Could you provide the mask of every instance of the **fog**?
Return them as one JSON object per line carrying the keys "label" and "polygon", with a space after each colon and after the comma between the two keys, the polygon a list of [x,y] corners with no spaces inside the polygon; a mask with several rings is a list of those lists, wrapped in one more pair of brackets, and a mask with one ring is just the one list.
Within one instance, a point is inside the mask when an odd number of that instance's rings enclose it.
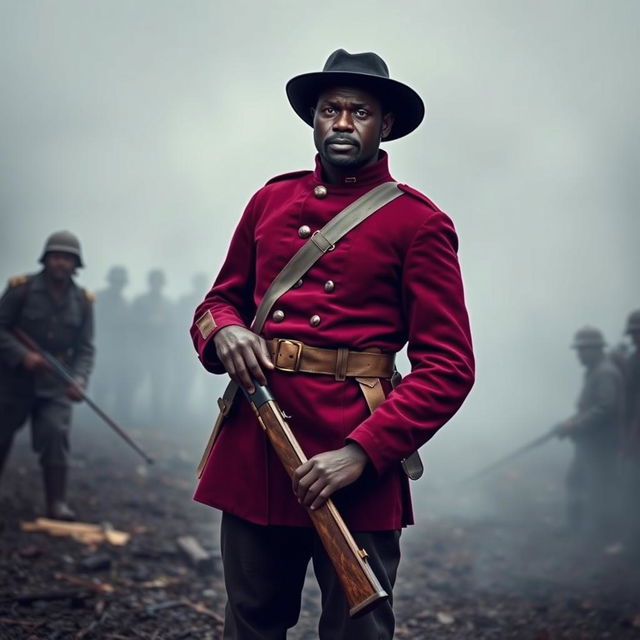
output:
{"label": "fog", "polygon": [[[460,254],[478,362],[477,383],[462,411],[423,450],[433,480],[462,477],[571,414],[583,374],[569,346],[574,330],[587,323],[601,327],[612,345],[621,340],[627,312],[638,306],[639,171],[637,115],[640,111],[639,36],[640,5],[635,2],[518,2],[504,1],[323,3],[178,1],[44,2],[1,2],[0,71],[2,77],[0,170],[1,186],[0,274],[4,277],[34,271],[46,235],[66,227],[81,237],[86,266],[78,281],[93,290],[103,289],[109,266],[122,263],[129,271],[128,298],[144,292],[148,270],[161,267],[167,275],[166,293],[173,301],[190,290],[193,274],[204,271],[213,280],[238,217],[252,193],[274,174],[312,167],[314,151],[310,129],[298,119],[285,100],[284,85],[295,74],[320,69],[329,53],[340,46],[352,52],[374,50],[387,60],[393,77],[415,88],[427,102],[427,120],[409,137],[386,145],[393,176],[425,192],[453,217],[460,237]],[[563,461],[569,445],[550,443],[545,454]],[[193,309],[183,309],[175,332],[186,332]],[[205,435],[210,418],[199,418],[193,429]],[[221,385],[206,378],[214,397]]]}

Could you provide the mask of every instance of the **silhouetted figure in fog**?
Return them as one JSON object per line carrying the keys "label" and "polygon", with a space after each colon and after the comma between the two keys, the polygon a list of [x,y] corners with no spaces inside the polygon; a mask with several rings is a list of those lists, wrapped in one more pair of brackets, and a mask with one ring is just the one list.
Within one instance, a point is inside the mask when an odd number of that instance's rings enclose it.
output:
{"label": "silhouetted figure in fog", "polygon": [[128,272],[123,266],[114,266],[108,271],[107,280],[109,286],[96,293],[96,320],[97,324],[96,341],[99,356],[94,379],[95,396],[98,402],[113,411],[115,415],[124,420],[130,419],[132,392],[132,381],[130,373],[130,352],[132,345],[130,333],[132,324],[130,306],[123,293],[128,283]]}
{"label": "silhouetted figure in fog", "polygon": [[143,422],[153,421],[155,428],[158,422],[166,419],[168,384],[170,364],[170,353],[172,304],[163,293],[167,278],[162,270],[154,269],[149,272],[148,277],[149,290],[135,299],[132,304],[132,313],[136,329],[135,367],[137,384],[142,385],[148,378],[150,386],[149,404],[143,404]]}
{"label": "silhouetted figure in fog", "polygon": [[568,523],[571,529],[594,537],[599,541],[604,541],[608,528],[614,526],[613,509],[615,494],[616,461],[623,410],[623,382],[621,372],[604,354],[605,343],[602,333],[593,327],[585,327],[576,332],[572,346],[576,350],[578,359],[585,369],[584,384],[577,403],[577,413],[557,426],[559,438],[570,437],[574,445],[574,456],[567,478],[567,505]]}
{"label": "silhouetted figure in fog", "polygon": [[634,546],[636,551],[640,551],[640,309],[631,312],[627,320],[626,333],[630,336],[633,346],[633,350],[627,357],[624,368],[625,378],[625,415],[622,452],[623,503],[623,520],[627,529],[628,542]]}
{"label": "silhouetted figure in fog", "polygon": [[79,241],[73,234],[63,231],[52,234],[47,241],[40,259],[45,268],[39,273],[12,278],[0,301],[0,474],[7,459],[15,433],[26,421],[30,421],[33,450],[39,455],[45,487],[47,516],[57,519],[73,519],[74,515],[66,503],[67,475],[72,401],[81,401],[81,396],[75,388],[61,381],[50,372],[42,355],[25,347],[11,331],[18,328],[61,362],[70,371],[79,387],[85,387],[94,362],[93,329],[93,296],[74,283],[73,278],[76,269],[83,266]]}
{"label": "silhouetted figure in fog", "polygon": [[[172,343],[174,350],[171,372],[172,378],[172,389],[173,407],[177,415],[184,415],[185,410],[190,414],[198,413],[197,403],[201,398],[194,397],[194,388],[198,375],[202,381],[206,378],[202,373],[202,368],[196,356],[193,352],[193,347],[188,335],[188,330],[192,323],[193,309],[198,305],[209,288],[211,283],[206,274],[197,272],[192,278],[192,290],[180,297],[174,307]],[[211,406],[202,407],[202,413],[211,411]]]}

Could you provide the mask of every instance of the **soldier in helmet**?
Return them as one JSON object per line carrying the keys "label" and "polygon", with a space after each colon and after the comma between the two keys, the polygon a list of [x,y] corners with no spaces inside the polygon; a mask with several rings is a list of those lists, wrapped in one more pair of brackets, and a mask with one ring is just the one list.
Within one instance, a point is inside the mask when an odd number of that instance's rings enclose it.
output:
{"label": "soldier in helmet", "polygon": [[600,539],[607,535],[607,526],[611,526],[611,509],[615,479],[616,456],[623,409],[623,381],[620,371],[605,355],[605,342],[602,334],[598,329],[587,326],[576,332],[572,346],[576,351],[578,359],[585,369],[584,384],[577,403],[577,412],[556,427],[560,438],[570,438],[574,445],[574,456],[567,478],[567,507],[569,526]]}
{"label": "soldier in helmet", "polygon": [[635,551],[640,551],[640,511],[637,497],[640,491],[640,308],[629,314],[626,326],[626,332],[631,340],[633,349],[625,361],[624,371],[625,375],[625,415],[622,448],[623,493],[623,503],[624,511],[623,518],[629,543],[635,547]]}
{"label": "soldier in helmet", "polygon": [[12,329],[19,328],[64,364],[73,374],[78,385],[85,387],[94,362],[92,296],[74,283],[73,276],[77,268],[83,266],[79,241],[71,232],[63,231],[52,234],[47,240],[40,259],[44,267],[39,273],[12,278],[0,301],[0,472],[7,459],[15,433],[26,421],[30,420],[33,448],[39,457],[44,479],[47,515],[56,519],[72,519],[74,515],[66,502],[66,496],[71,402],[82,400],[77,390],[62,383],[48,369],[45,360],[37,353],[26,348],[12,333]]}
{"label": "soldier in helmet", "polygon": [[96,341],[101,357],[96,370],[94,384],[96,396],[102,404],[114,410],[117,416],[124,420],[130,419],[132,381],[129,376],[130,330],[132,319],[129,303],[123,293],[128,283],[128,272],[124,266],[117,265],[111,267],[107,275],[108,286],[96,293],[96,318],[98,327]]}

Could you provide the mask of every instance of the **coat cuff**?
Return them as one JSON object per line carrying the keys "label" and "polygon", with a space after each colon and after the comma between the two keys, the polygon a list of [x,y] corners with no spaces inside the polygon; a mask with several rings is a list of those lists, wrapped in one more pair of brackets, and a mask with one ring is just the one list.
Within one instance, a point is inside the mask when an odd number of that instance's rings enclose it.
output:
{"label": "coat cuff", "polygon": [[205,368],[212,373],[221,374],[226,371],[217,356],[213,339],[219,330],[227,326],[236,325],[244,327],[246,326],[242,319],[231,313],[224,313],[216,314],[215,320],[211,310],[207,310],[196,318],[191,328],[191,336],[199,359]]}

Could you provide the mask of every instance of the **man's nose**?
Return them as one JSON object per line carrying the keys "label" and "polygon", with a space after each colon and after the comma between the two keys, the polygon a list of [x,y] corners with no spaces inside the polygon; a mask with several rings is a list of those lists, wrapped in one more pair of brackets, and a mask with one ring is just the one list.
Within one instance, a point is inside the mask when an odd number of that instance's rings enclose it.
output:
{"label": "man's nose", "polygon": [[348,110],[342,110],[337,117],[334,122],[333,126],[334,130],[343,131],[353,131],[353,122],[351,114]]}

